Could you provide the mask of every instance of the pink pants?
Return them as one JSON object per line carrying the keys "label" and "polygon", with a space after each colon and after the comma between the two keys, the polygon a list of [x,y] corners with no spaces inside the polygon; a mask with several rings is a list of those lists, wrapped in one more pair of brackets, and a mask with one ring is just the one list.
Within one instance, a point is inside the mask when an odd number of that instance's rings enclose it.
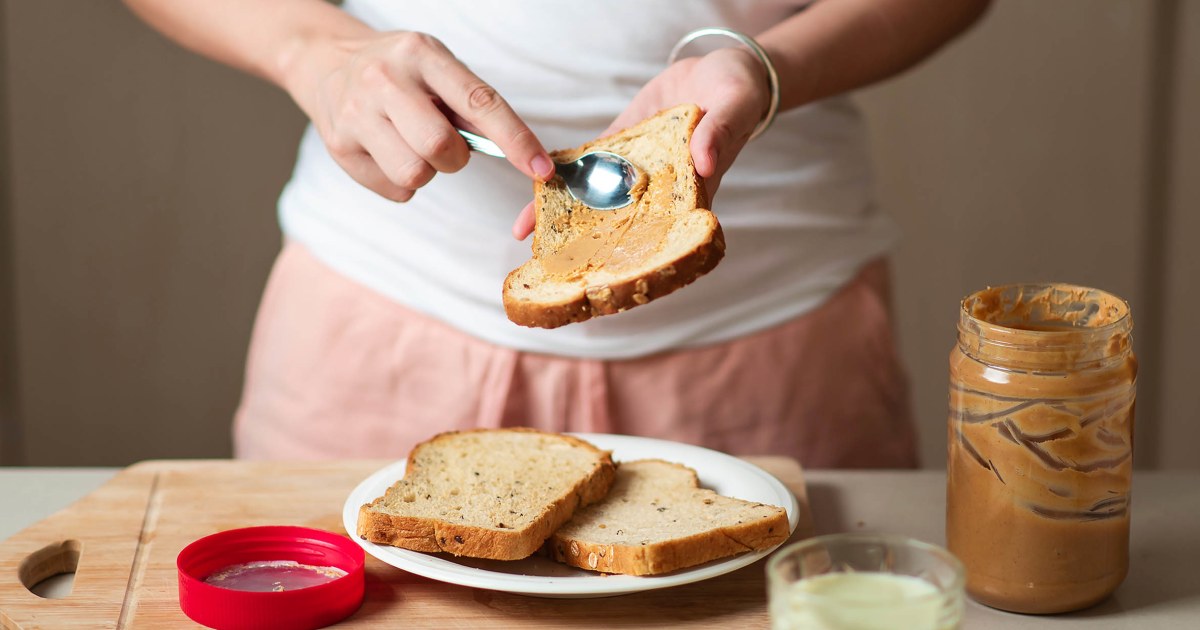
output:
{"label": "pink pants", "polygon": [[402,306],[330,270],[299,245],[289,243],[276,261],[258,314],[248,359],[244,392],[235,423],[235,456],[253,459],[401,458],[416,444],[441,431],[474,427],[532,426],[543,430],[633,434],[696,444],[735,454],[779,454],[797,457],[805,467],[915,467],[915,440],[906,379],[897,357],[889,315],[886,263],[875,261],[821,307],[794,321],[726,343],[618,361],[561,358],[497,347]]}

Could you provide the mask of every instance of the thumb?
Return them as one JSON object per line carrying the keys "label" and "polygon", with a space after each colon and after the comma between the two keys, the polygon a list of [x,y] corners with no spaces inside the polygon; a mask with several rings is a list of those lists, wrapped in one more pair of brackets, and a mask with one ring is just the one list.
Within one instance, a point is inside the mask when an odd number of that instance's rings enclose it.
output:
{"label": "thumb", "polygon": [[744,143],[750,132],[742,134],[735,131],[733,125],[723,109],[715,108],[708,111],[700,121],[693,133],[690,145],[692,156],[697,172],[701,177],[710,178],[717,174],[722,158],[739,143]]}
{"label": "thumb", "polygon": [[726,98],[711,104],[693,132],[690,148],[697,173],[706,178],[722,174],[730,165],[738,153],[748,140],[758,119],[742,103]]}

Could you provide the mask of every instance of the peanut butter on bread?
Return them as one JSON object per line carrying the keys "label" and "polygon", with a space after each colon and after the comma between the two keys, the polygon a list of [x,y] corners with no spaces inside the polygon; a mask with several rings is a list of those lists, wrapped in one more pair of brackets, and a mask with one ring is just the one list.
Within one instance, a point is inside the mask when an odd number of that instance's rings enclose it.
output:
{"label": "peanut butter on bread", "polygon": [[609,151],[623,156],[635,166],[642,178],[633,190],[634,203],[614,211],[591,210],[571,197],[560,177],[535,185],[535,226],[531,259],[508,275],[503,288],[504,307],[510,320],[524,326],[550,328],[627,310],[671,293],[713,269],[724,254],[725,245],[721,229],[714,214],[703,207],[708,203],[703,185],[692,163],[689,142],[702,113],[696,105],[681,105],[663,111],[630,128],[573,149],[553,152],[551,158],[560,163],[569,162],[590,151]]}

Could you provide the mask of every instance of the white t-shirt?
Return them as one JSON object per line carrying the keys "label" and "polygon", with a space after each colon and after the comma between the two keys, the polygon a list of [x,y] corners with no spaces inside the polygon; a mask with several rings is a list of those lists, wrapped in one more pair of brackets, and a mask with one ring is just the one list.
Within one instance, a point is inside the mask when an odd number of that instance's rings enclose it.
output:
{"label": "white t-shirt", "polygon": [[[358,185],[333,161],[311,126],[304,134],[295,171],[280,200],[281,223],[286,236],[308,247],[317,258],[357,282],[481,339],[520,350],[578,357],[626,358],[723,341],[779,324],[815,308],[846,283],[862,265],[886,252],[896,239],[896,227],[873,204],[863,123],[848,99],[835,98],[783,113],[768,132],[748,145],[724,178],[713,204],[726,238],[727,254],[714,271],[675,293],[629,311],[551,330],[529,329],[512,324],[502,311],[501,288],[505,275],[530,257],[530,243],[514,241],[509,232],[517,212],[532,199],[531,182],[505,161],[475,154],[462,172],[438,175],[406,204],[393,203]],[[574,146],[595,138],[624,108],[642,85],[662,71],[671,47],[687,31],[706,26],[727,26],[753,35],[797,11],[805,3],[780,0],[607,0],[600,2],[465,0],[347,0],[343,8],[379,30],[417,30],[435,35],[474,72],[497,89],[549,149]]]}

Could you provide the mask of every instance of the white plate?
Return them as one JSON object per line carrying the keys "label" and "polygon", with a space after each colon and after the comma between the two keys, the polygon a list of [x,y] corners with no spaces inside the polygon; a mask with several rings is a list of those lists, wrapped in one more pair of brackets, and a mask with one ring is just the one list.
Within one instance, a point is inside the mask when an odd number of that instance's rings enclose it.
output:
{"label": "white plate", "polygon": [[[604,575],[567,566],[537,555],[520,561],[500,561],[455,557],[449,554],[427,554],[364,541],[355,534],[359,507],[384,494],[387,488],[403,476],[406,462],[402,460],[387,466],[368,477],[351,492],[344,506],[343,519],[347,532],[366,552],[390,565],[428,578],[464,586],[546,597],[593,597],[617,595],[696,582],[724,574],[748,565],[769,554],[773,549],[739,555],[659,576]],[[760,468],[732,456],[705,448],[662,440],[606,434],[574,434],[602,449],[611,450],[615,461],[655,458],[681,463],[696,470],[702,485],[723,495],[784,507],[788,514],[790,533],[798,525],[799,511],[795,497],[778,479]]]}

